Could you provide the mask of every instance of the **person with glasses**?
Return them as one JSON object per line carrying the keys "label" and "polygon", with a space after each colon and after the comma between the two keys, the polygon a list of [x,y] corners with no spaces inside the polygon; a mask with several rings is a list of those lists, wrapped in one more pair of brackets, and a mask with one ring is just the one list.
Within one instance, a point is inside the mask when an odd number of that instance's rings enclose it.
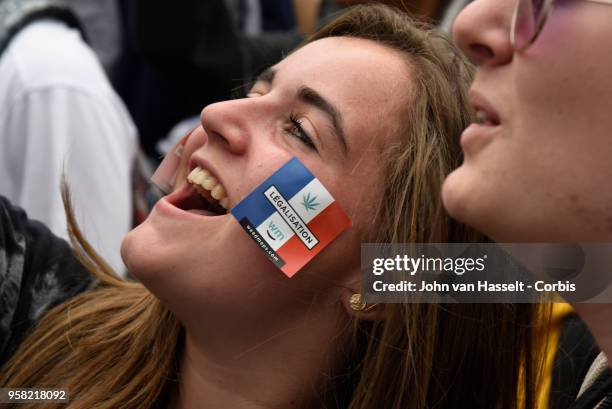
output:
{"label": "person with glasses", "polygon": [[[612,242],[612,48],[612,0],[477,0],[466,7],[454,22],[453,35],[458,45],[479,68],[468,96],[477,120],[463,132],[460,141],[464,154],[464,163],[447,177],[443,187],[443,198],[446,208],[453,217],[475,227],[499,242]],[[612,384],[605,360],[602,354],[591,367],[572,407],[591,408],[604,400],[601,407],[612,404],[609,394]],[[573,308],[587,324],[604,353],[612,354],[612,305],[578,304]]]}

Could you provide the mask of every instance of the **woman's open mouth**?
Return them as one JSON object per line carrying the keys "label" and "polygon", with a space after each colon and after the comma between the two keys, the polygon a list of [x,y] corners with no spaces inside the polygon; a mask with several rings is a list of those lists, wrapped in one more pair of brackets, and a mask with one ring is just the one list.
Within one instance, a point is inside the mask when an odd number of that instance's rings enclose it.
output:
{"label": "woman's open mouth", "polygon": [[226,194],[226,190],[210,172],[199,167],[195,167],[187,177],[188,184],[184,188],[168,197],[168,201],[173,205],[184,211],[207,216],[218,216],[227,214],[230,205],[230,201]]}
{"label": "woman's open mouth", "polygon": [[460,141],[464,153],[474,153],[490,143],[499,132],[501,124],[501,120],[498,113],[488,101],[475,90],[471,88],[469,97],[471,106],[475,114],[475,121],[468,127],[464,131],[461,136]]}

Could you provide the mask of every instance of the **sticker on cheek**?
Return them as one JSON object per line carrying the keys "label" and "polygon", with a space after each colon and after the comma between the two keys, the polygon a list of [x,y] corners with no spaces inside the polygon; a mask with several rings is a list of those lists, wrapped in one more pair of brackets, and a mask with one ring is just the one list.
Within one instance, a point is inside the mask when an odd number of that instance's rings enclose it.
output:
{"label": "sticker on cheek", "polygon": [[294,157],[284,165],[233,208],[231,212],[245,231],[271,261],[290,278],[352,224],[349,218],[322,184],[297,158]]}

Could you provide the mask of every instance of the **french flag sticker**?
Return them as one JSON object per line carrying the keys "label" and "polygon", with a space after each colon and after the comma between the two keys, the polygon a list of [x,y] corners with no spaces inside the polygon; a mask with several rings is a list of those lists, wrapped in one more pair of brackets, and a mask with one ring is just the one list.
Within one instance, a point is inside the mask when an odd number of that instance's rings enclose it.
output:
{"label": "french flag sticker", "polygon": [[290,278],[353,223],[318,179],[295,157],[284,165],[233,208],[231,212],[246,232],[255,242],[269,259]]}

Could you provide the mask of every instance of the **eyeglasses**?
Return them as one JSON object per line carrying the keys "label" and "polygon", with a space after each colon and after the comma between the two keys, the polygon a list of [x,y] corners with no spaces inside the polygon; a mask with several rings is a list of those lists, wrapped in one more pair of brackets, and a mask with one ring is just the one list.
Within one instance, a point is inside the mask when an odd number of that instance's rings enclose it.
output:
{"label": "eyeglasses", "polygon": [[[515,52],[523,51],[536,41],[553,8],[554,0],[517,0],[516,6],[512,20],[510,40]],[[612,0],[584,0],[591,2],[612,5]]]}

